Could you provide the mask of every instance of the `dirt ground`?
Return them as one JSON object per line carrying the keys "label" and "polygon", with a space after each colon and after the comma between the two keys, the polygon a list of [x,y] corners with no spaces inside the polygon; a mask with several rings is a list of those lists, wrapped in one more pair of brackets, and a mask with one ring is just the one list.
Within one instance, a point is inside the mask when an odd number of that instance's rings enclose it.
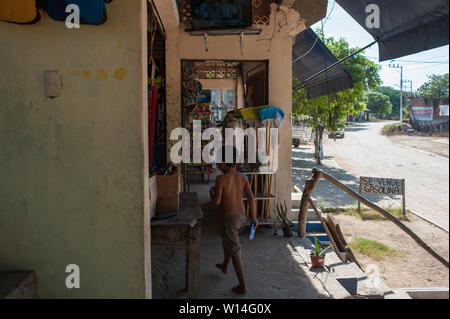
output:
{"label": "dirt ground", "polygon": [[[364,269],[370,264],[378,265],[383,280],[392,288],[416,288],[439,287],[449,287],[449,269],[443,265],[422,248],[415,243],[410,237],[394,224],[388,221],[363,221],[353,216],[341,215],[335,215],[348,242],[358,237],[365,238],[378,241],[398,250],[400,253],[394,257],[380,261],[374,260],[364,255],[354,253]],[[449,234],[425,221],[415,216],[408,216],[409,221],[404,223],[417,234],[430,246],[442,256],[448,260],[449,258]]]}
{"label": "dirt ground", "polygon": [[398,135],[388,137],[394,142],[404,146],[411,147],[433,153],[445,157],[449,157],[449,138],[419,136],[418,136]]}

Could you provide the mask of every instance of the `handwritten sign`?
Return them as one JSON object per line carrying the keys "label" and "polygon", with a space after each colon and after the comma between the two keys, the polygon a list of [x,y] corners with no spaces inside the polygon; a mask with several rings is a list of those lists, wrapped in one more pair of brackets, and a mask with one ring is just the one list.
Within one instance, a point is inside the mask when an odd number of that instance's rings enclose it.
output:
{"label": "handwritten sign", "polygon": [[404,180],[398,179],[379,178],[373,177],[360,177],[360,193],[382,194],[393,195],[403,195],[404,193],[403,188],[404,190]]}
{"label": "handwritten sign", "polygon": [[[392,195],[402,195],[402,207],[403,213],[406,217],[406,194],[405,179],[376,178],[378,177],[360,177],[359,193],[381,194]],[[358,201],[358,211],[361,211],[361,202]]]}

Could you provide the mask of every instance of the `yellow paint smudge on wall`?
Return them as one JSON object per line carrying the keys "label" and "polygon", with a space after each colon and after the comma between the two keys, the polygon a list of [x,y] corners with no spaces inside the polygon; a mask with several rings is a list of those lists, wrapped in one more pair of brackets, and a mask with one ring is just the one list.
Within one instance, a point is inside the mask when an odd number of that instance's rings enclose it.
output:
{"label": "yellow paint smudge on wall", "polygon": [[84,77],[87,78],[91,78],[92,76],[92,71],[90,70],[85,70],[84,73]]}
{"label": "yellow paint smudge on wall", "polygon": [[127,70],[123,67],[122,67],[118,69],[114,72],[114,77],[118,80],[122,80],[126,77],[127,73]]}
{"label": "yellow paint smudge on wall", "polygon": [[99,69],[97,72],[97,79],[100,81],[104,80],[108,78],[108,74],[106,70],[103,69]]}

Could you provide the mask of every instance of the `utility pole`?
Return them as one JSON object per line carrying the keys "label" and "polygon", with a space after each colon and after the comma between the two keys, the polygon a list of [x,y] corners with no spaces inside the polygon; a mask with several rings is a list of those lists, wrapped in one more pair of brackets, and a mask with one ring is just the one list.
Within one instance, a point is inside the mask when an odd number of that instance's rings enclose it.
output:
{"label": "utility pole", "polygon": [[404,124],[403,123],[403,66],[402,66],[398,64],[397,65],[393,64],[389,64],[389,67],[392,68],[399,69],[401,70],[400,85],[400,125]]}
{"label": "utility pole", "polygon": [[413,84],[412,80],[406,80],[402,81],[405,83],[409,83],[410,92],[411,98],[413,95]]}

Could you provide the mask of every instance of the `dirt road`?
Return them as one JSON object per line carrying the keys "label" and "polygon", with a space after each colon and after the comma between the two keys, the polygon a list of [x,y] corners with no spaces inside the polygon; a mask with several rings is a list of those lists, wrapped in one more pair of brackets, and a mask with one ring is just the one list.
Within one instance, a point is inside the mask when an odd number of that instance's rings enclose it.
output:
{"label": "dirt road", "polygon": [[[406,178],[406,198],[407,208],[424,216],[448,230],[449,226],[449,158],[398,143],[380,134],[382,128],[387,122],[355,123],[346,128],[346,135],[344,139],[332,140],[327,140],[324,145],[325,156],[336,161],[341,169],[355,176],[370,176],[392,178]],[[442,143],[442,147],[448,149],[448,144]]]}

